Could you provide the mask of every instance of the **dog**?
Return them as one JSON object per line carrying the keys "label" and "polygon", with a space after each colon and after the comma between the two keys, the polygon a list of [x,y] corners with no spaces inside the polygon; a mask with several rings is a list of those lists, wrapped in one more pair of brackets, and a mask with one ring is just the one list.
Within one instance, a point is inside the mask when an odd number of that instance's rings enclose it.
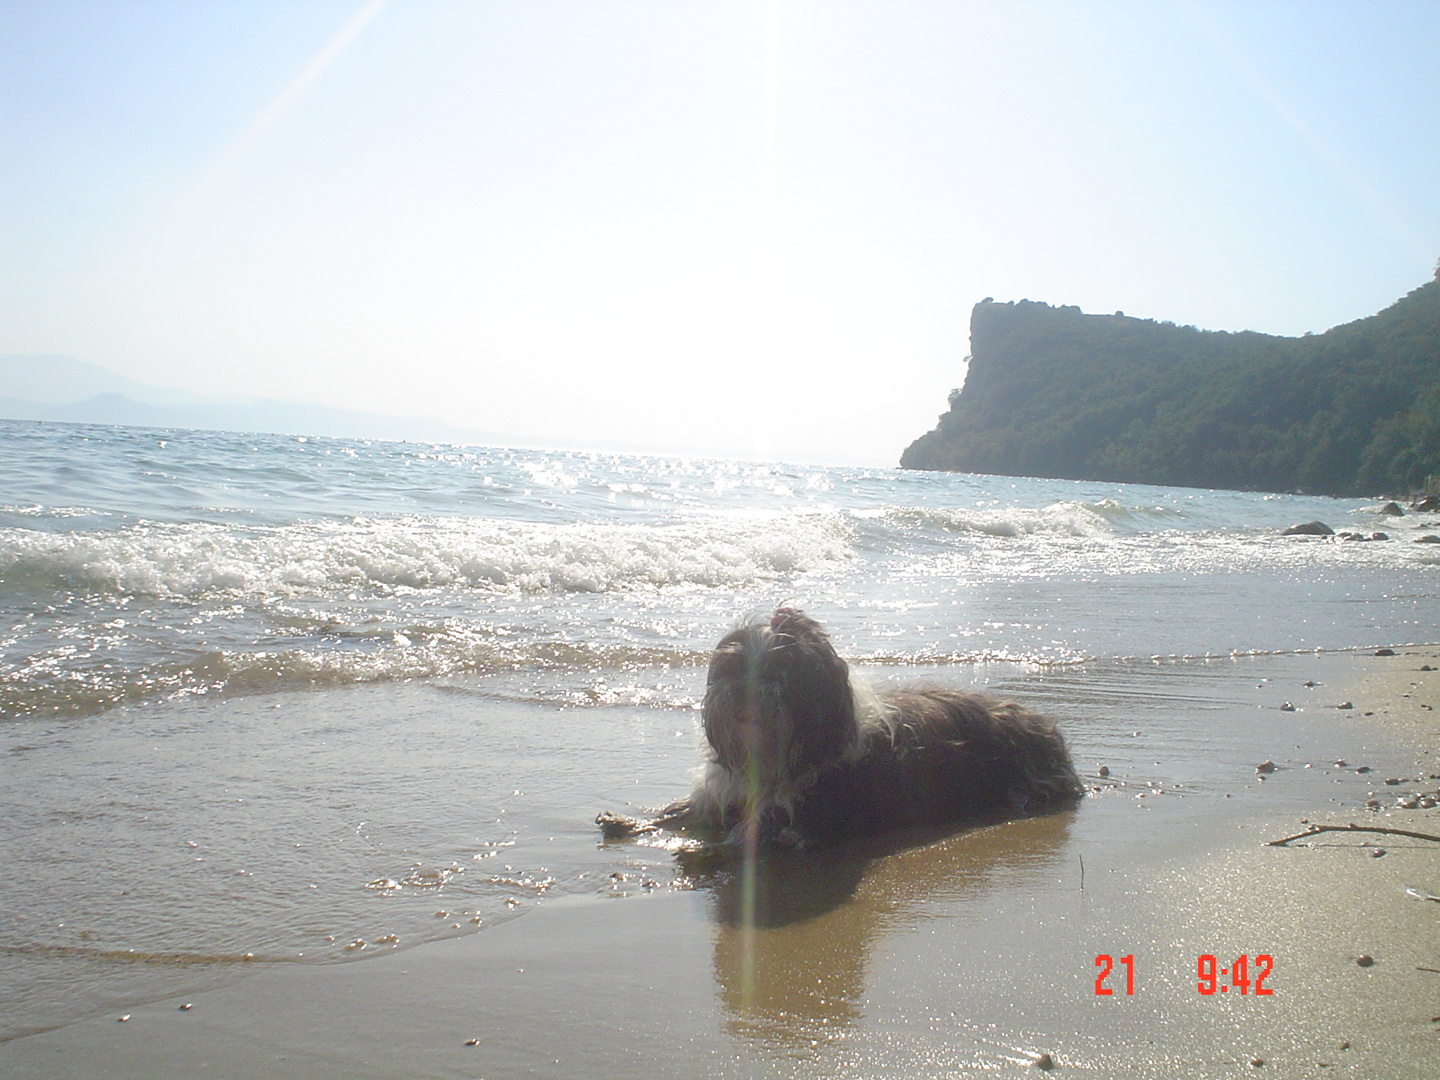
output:
{"label": "dog", "polygon": [[800,848],[893,831],[945,827],[1028,815],[1073,805],[1084,792],[1060,732],[1049,721],[1019,706],[970,693],[921,686],[878,696],[850,671],[819,624],[799,610],[781,606],[770,617],[745,624],[722,637],[711,659],[701,717],[709,751],[689,797],[667,807],[649,822],[602,811],[596,820],[608,840],[664,829],[725,843]]}

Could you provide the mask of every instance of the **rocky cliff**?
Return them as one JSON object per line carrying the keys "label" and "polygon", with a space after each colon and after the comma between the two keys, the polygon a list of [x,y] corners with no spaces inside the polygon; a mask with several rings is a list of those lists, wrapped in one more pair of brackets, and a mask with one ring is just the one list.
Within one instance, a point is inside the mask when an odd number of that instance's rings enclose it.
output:
{"label": "rocky cliff", "polygon": [[1341,495],[1371,495],[1412,491],[1440,472],[1440,276],[1376,315],[1301,338],[1207,331],[1115,315],[1084,315],[1079,309],[1032,302],[982,302],[973,309],[968,378],[935,429],[908,446],[900,461],[904,468]]}

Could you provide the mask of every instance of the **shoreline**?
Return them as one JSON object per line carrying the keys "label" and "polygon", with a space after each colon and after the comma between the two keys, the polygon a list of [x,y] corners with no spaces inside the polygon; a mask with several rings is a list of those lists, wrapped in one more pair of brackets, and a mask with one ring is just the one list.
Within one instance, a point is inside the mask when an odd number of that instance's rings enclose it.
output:
{"label": "shoreline", "polygon": [[[270,966],[214,990],[128,1007],[122,1024],[114,1012],[0,1044],[0,1072],[7,1076],[547,1076],[948,1075],[1032,1066],[1045,1053],[1062,1070],[1135,1077],[1212,1076],[1264,1066],[1268,1075],[1414,1076],[1440,1067],[1440,907],[1405,892],[1440,894],[1440,845],[1392,836],[1328,834],[1281,848],[1265,845],[1312,822],[1386,824],[1440,834],[1440,809],[1395,809],[1394,793],[1440,787],[1439,674],[1440,646],[1405,646],[1392,658],[1353,653],[1257,662],[1246,713],[1226,702],[1201,717],[1231,723],[1225,742],[1138,739],[1149,719],[1133,704],[1105,731],[1070,732],[1080,770],[1092,776],[1103,753],[1112,776],[1079,810],[956,834],[927,847],[890,852],[859,864],[837,860],[769,878],[768,926],[740,923],[736,888],[714,887],[620,898],[556,897],[495,928],[350,963]],[[1230,965],[1238,955],[1272,957],[1271,995],[1197,992],[1199,956]],[[1108,979],[1113,995],[1096,995],[1096,955],[1134,956],[1135,994],[1126,994],[1123,969]],[[1313,669],[1321,685],[1302,698],[1301,676]],[[1049,693],[1059,702],[1074,686],[1052,678]]]}

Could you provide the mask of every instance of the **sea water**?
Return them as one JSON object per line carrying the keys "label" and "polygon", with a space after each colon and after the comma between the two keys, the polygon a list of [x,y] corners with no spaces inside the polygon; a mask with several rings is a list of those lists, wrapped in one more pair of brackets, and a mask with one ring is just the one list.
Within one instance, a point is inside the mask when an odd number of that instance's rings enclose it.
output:
{"label": "sea water", "polygon": [[[590,820],[597,809],[655,805],[682,792],[697,752],[696,717],[710,647],[737,620],[792,603],[827,625],[840,651],[876,682],[932,678],[1025,694],[1061,719],[1073,744],[1120,759],[1131,728],[1150,721],[1172,745],[1189,737],[1175,701],[1232,707],[1239,687],[1313,654],[1435,640],[1440,613],[1440,546],[1417,542],[1440,522],[1382,515],[1379,501],[967,475],[501,448],[0,421],[0,1039],[226,976],[251,964],[343,960],[490,926],[558,893],[611,896],[677,885],[663,850],[599,845]],[[1315,519],[1383,541],[1281,536],[1285,526]]]}

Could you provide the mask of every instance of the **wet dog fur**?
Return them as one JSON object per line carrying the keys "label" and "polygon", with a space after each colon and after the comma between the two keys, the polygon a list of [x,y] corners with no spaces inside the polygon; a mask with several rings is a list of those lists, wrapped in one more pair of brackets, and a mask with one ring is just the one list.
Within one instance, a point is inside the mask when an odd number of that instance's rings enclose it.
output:
{"label": "wet dog fur", "polygon": [[878,696],[850,671],[819,624],[798,610],[781,606],[770,618],[755,620],[723,636],[711,658],[702,715],[709,751],[690,795],[646,821],[603,812],[597,819],[607,839],[666,829],[714,841],[796,847],[833,842],[887,831],[938,827],[1027,815],[1070,805],[1084,792],[1061,735],[1049,721],[1021,707],[975,694],[935,688],[910,688]]}

